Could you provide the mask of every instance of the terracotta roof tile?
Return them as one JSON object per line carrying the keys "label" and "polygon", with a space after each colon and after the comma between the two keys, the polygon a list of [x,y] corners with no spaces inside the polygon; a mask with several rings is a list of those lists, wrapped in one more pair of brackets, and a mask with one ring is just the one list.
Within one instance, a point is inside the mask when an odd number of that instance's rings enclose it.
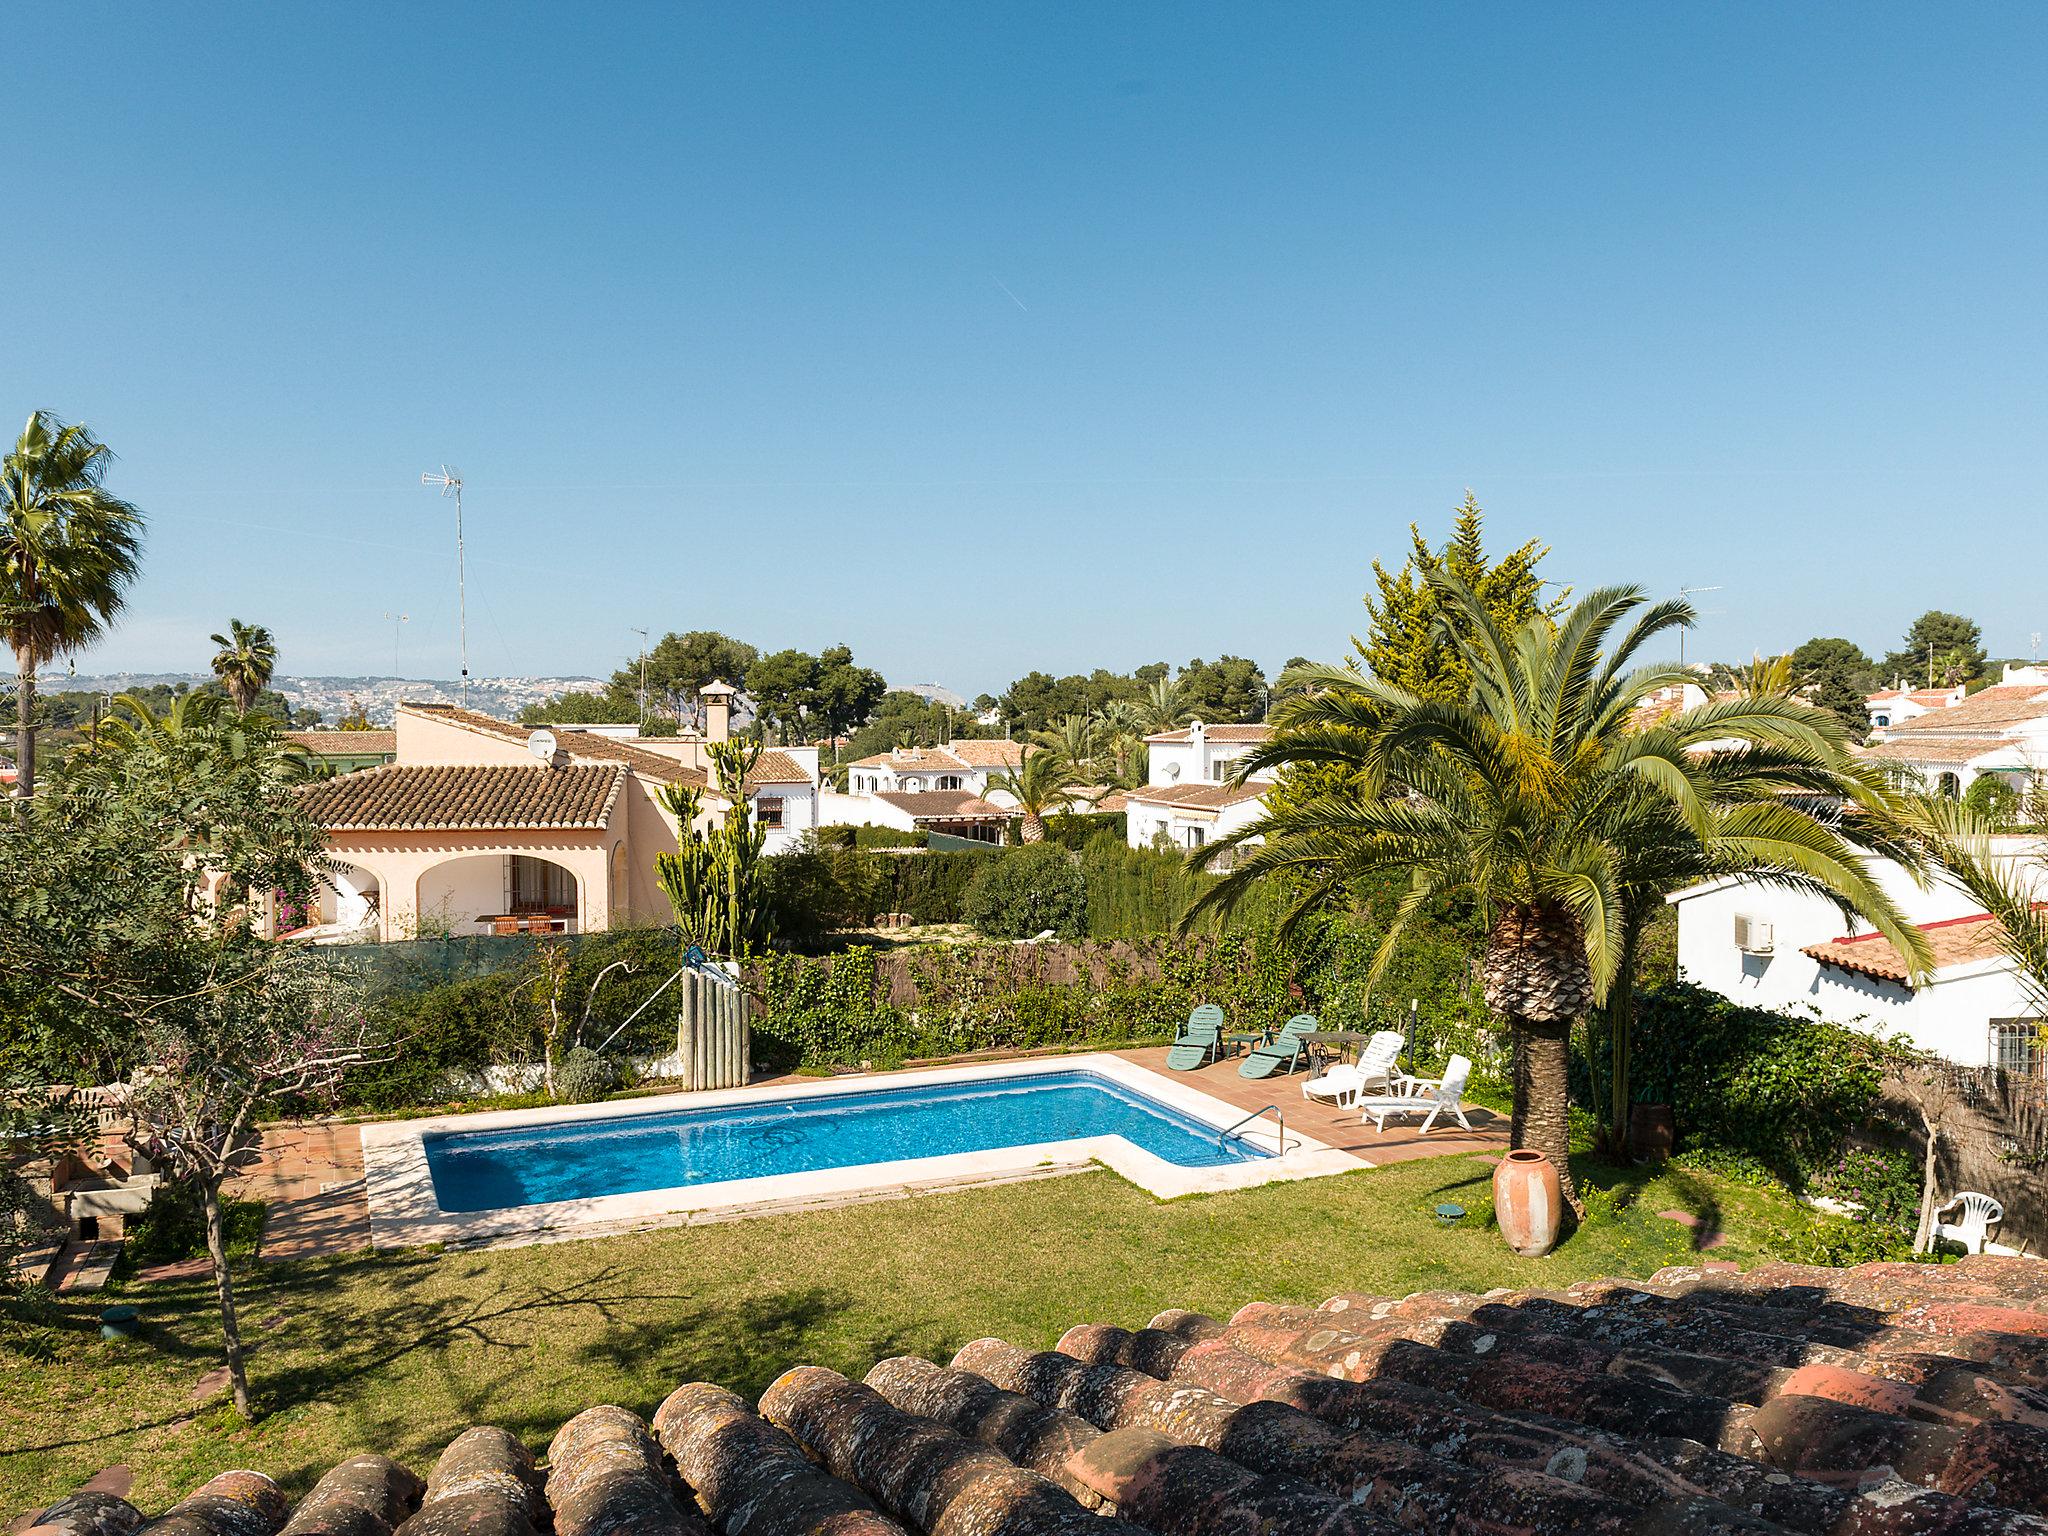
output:
{"label": "terracotta roof tile", "polygon": [[1239,785],[1198,783],[1180,785],[1148,786],[1127,792],[1127,801],[1194,809],[1219,809],[1261,798],[1270,785],[1255,783]]}
{"label": "terracotta roof tile", "polygon": [[[1927,937],[1937,971],[2004,956],[2002,925],[1986,912],[1917,926]],[[1879,979],[1909,984],[1910,967],[1891,941],[1875,933],[1847,936],[1806,947],[1800,952],[1824,964]]]}
{"label": "terracotta roof tile", "polygon": [[1005,739],[962,739],[947,743],[947,751],[971,767],[1008,768],[1018,766],[1026,754],[1033,749],[1032,744]]}
{"label": "terracotta roof tile", "polygon": [[[1436,1531],[1511,1530],[1527,1536],[1785,1536],[2040,1536],[2048,1508],[2048,1431],[2034,1402],[2048,1374],[2048,1263],[1980,1255],[1946,1265],[1674,1267],[1643,1281],[1589,1281],[1559,1291],[1427,1292],[1399,1299],[1343,1293],[1315,1307],[1250,1304],[1226,1320],[1169,1310],[1137,1330],[1084,1322],[1045,1351],[979,1338],[944,1364],[903,1355],[878,1362],[860,1382],[813,1364],[785,1371],[754,1403],[709,1382],[678,1385],[646,1423],[624,1408],[595,1405],[562,1426],[540,1468],[517,1438],[493,1428],[471,1428],[447,1445],[426,1480],[378,1455],[356,1456],[326,1474],[297,1508],[259,1471],[221,1473],[151,1529],[186,1536],[389,1536],[646,1534],[676,1536],[1419,1536]],[[27,1522],[69,1536],[131,1536],[145,1517],[111,1494],[79,1492]]]}
{"label": "terracotta roof tile", "polygon": [[1979,737],[1919,738],[1879,741],[1861,750],[1861,755],[1886,761],[1963,763],[1991,752],[2013,747],[2015,743],[2012,738]]}
{"label": "terracotta roof tile", "polygon": [[1990,686],[1951,707],[1935,710],[1885,728],[1888,738],[1937,732],[1964,733],[2048,718],[2048,688],[2038,684]]}
{"label": "terracotta roof tile", "polygon": [[310,753],[324,755],[396,754],[396,732],[390,730],[344,731],[311,730],[286,732],[286,740]]}
{"label": "terracotta roof tile", "polygon": [[453,830],[570,828],[599,830],[608,824],[627,770],[621,764],[578,764],[554,769],[537,763],[530,767],[514,765],[386,765],[307,784],[297,793],[317,822],[329,831]]}
{"label": "terracotta roof tile", "polygon": [[[1261,743],[1267,740],[1272,731],[1267,724],[1204,724],[1204,734],[1211,742],[1240,743]],[[1146,742],[1169,743],[1186,743],[1192,741],[1192,727],[1152,734],[1145,737]]]}
{"label": "terracotta roof tile", "polygon": [[770,748],[762,752],[754,770],[748,777],[748,787],[767,784],[811,783],[812,775],[785,752]]}
{"label": "terracotta roof tile", "polygon": [[898,772],[937,771],[1015,767],[1029,751],[1034,750],[1031,744],[1007,740],[957,740],[941,746],[898,748],[858,760],[851,767],[888,767]]}
{"label": "terracotta roof tile", "polygon": [[[706,788],[709,780],[703,771],[660,753],[595,733],[567,729],[556,732],[558,744],[573,762],[623,763],[640,775],[658,782],[678,782]],[[398,708],[420,713],[469,730],[524,745],[534,729],[454,705],[405,702]]]}

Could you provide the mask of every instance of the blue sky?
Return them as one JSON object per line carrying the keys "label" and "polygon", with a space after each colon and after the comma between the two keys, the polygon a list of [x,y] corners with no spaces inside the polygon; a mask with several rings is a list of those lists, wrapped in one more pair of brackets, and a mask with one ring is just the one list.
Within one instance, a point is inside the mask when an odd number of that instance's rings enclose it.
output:
{"label": "blue sky", "polygon": [[1335,656],[1361,622],[1370,559],[1400,556],[1413,518],[1437,535],[1470,485],[1500,545],[1541,536],[1557,579],[1712,585],[1695,654],[1741,656],[1839,632],[1879,651],[1928,605],[1978,616],[1994,653],[2023,654],[2048,620],[2040,557],[2048,450],[2048,107],[2039,88],[2048,17],[2040,8],[855,6],[101,8],[66,16],[64,48],[17,56],[0,109],[28,185],[2,253],[0,406],[87,418],[122,455],[115,484],[152,515],[148,568],[123,625],[79,670],[197,668],[229,615],[271,624],[288,672],[389,672],[398,611],[408,676],[454,672],[453,520],[417,477],[446,459],[467,475],[471,664],[476,673],[607,672],[639,643],[630,628],[722,627],[768,647],[846,642],[893,679],[996,689],[1021,671],[1236,654]]}

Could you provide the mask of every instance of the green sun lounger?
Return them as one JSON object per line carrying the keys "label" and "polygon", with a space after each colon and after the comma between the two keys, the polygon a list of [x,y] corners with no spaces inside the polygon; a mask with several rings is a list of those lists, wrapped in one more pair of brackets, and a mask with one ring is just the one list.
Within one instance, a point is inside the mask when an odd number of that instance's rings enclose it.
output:
{"label": "green sun lounger", "polygon": [[1305,1059],[1307,1051],[1301,1036],[1316,1032],[1319,1023],[1314,1015],[1302,1014],[1289,1019],[1270,1042],[1254,1047],[1239,1066],[1239,1076],[1256,1079],[1267,1077],[1281,1070],[1291,1071]]}
{"label": "green sun lounger", "polygon": [[1193,1008],[1186,1026],[1170,1047],[1166,1063],[1171,1070],[1197,1070],[1220,1054],[1222,1029],[1225,1021],[1223,1010],[1218,1005],[1204,1004]]}

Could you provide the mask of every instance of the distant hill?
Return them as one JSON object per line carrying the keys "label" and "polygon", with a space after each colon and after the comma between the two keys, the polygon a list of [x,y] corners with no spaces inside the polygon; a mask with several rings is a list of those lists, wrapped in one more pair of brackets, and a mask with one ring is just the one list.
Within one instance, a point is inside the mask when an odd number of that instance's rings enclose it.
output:
{"label": "distant hill", "polygon": [[[385,676],[276,676],[271,685],[297,708],[317,709],[326,721],[335,722],[355,704],[375,723],[386,724],[393,719],[398,702],[457,703],[463,698],[460,683],[444,679],[408,679]],[[572,691],[600,692],[605,685],[597,678],[573,677],[474,677],[469,684],[469,705],[483,712],[509,719],[526,706]],[[127,673],[76,675],[52,672],[38,678],[37,687],[41,693],[80,692],[115,694],[162,685],[197,687],[211,679],[208,673]]]}

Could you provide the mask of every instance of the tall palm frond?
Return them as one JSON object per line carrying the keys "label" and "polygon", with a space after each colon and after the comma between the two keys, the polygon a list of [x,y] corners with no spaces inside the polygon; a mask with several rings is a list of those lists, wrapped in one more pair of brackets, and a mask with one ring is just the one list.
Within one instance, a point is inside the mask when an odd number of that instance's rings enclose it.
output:
{"label": "tall palm frond", "polygon": [[64,424],[47,411],[31,415],[15,446],[0,461],[0,629],[15,657],[17,673],[17,795],[33,796],[35,781],[33,702],[36,669],[97,639],[120,611],[139,566],[144,521],[136,509],[107,491],[104,484],[113,453],[82,424]]}
{"label": "tall palm frond", "polygon": [[232,619],[227,634],[216,633],[209,637],[217,649],[211,664],[213,673],[225,687],[238,712],[247,713],[270,682],[274,672],[277,656],[274,638],[266,626],[246,624]]}

